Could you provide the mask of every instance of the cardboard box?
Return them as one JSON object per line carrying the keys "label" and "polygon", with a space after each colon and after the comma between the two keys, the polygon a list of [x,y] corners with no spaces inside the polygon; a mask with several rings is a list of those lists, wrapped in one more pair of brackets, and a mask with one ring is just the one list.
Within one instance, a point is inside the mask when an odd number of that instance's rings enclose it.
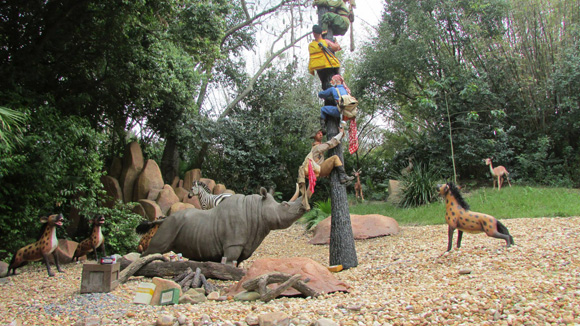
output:
{"label": "cardboard box", "polygon": [[162,291],[159,304],[162,305],[168,305],[177,304],[179,301],[179,289],[175,288],[171,289],[170,289],[163,291]]}
{"label": "cardboard box", "polygon": [[117,282],[119,274],[120,265],[119,263],[103,265],[94,263],[85,263],[83,266],[80,293],[109,292],[113,290],[117,286],[118,282]]}
{"label": "cardboard box", "polygon": [[152,283],[143,282],[138,285],[137,291],[133,300],[133,303],[140,304],[150,304],[156,285]]}

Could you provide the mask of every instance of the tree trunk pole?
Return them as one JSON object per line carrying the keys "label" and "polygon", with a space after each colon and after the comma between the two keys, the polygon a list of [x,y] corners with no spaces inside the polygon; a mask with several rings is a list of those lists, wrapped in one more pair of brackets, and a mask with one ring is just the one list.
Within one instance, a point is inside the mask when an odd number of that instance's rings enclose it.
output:
{"label": "tree trunk pole", "polygon": [[[336,168],[331,173],[331,215],[332,213],[329,253],[329,261],[330,265],[341,265],[346,269],[357,266],[358,262],[352,229],[347,196],[346,187],[340,183],[339,173]],[[339,120],[340,119],[328,116],[326,124],[328,134],[328,140],[338,134]],[[340,144],[329,151],[328,156],[338,155],[342,162],[344,162],[342,151],[342,145]]]}

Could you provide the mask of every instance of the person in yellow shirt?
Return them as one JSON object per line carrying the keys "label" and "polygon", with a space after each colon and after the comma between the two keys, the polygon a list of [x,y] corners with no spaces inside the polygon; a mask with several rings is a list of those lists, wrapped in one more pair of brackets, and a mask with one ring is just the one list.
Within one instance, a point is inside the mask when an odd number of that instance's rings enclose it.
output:
{"label": "person in yellow shirt", "polygon": [[318,25],[314,25],[312,31],[314,39],[308,46],[309,54],[309,63],[308,68],[310,74],[314,75],[315,71],[321,82],[323,91],[331,87],[330,82],[332,76],[340,73],[340,62],[335,55],[335,53],[341,50],[340,45],[331,41],[322,38],[322,28]]}

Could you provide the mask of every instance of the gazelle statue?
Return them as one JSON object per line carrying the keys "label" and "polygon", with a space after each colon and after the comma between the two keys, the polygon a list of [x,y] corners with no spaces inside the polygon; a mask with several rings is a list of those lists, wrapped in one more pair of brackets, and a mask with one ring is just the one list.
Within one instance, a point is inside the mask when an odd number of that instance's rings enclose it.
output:
{"label": "gazelle statue", "polygon": [[511,184],[508,177],[509,173],[504,166],[499,166],[495,168],[493,168],[492,162],[492,158],[487,158],[483,161],[485,161],[486,165],[489,165],[491,174],[492,174],[493,180],[493,185],[494,189],[497,181],[498,186],[498,191],[502,190],[501,189],[502,182],[502,178],[504,175],[510,187],[511,187]]}
{"label": "gazelle statue", "polygon": [[407,175],[411,172],[413,168],[413,164],[412,159],[413,161],[413,156],[409,156],[411,157],[408,157],[408,166],[402,169],[401,171],[401,175]]}
{"label": "gazelle statue", "polygon": [[359,198],[360,197],[363,202],[364,200],[364,195],[363,197],[362,187],[360,179],[360,175],[361,171],[360,169],[357,171],[353,169],[353,173],[357,180],[354,186],[356,199],[358,200]]}

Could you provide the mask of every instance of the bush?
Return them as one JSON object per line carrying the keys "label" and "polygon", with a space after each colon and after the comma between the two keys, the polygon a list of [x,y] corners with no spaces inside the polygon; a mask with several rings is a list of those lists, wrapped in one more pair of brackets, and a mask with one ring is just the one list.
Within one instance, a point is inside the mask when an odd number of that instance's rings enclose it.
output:
{"label": "bush", "polygon": [[329,197],[326,201],[315,202],[312,209],[301,217],[298,222],[306,225],[308,231],[315,227],[318,223],[326,218],[331,215],[331,202]]}
{"label": "bush", "polygon": [[401,198],[399,205],[406,208],[415,207],[430,203],[436,200],[438,193],[436,187],[441,178],[439,172],[422,164],[418,164],[408,173],[404,175],[401,175]]}

